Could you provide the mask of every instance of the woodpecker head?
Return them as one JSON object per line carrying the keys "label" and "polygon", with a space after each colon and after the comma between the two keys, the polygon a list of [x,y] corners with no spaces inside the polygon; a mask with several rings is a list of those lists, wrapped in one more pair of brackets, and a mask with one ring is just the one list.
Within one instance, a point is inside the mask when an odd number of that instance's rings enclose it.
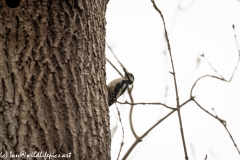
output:
{"label": "woodpecker head", "polygon": [[128,73],[127,76],[129,85],[131,85],[134,81],[134,77],[132,73]]}
{"label": "woodpecker head", "polygon": [[128,80],[129,85],[130,85],[134,82],[134,78],[133,74],[128,72],[124,67],[123,69],[125,73],[125,76]]}

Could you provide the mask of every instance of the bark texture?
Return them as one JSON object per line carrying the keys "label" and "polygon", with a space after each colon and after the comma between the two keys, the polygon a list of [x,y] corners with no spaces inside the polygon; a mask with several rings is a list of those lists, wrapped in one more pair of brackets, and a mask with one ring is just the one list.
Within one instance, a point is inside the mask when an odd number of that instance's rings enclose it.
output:
{"label": "bark texture", "polygon": [[[71,159],[92,160],[104,160],[110,159],[110,140],[109,121],[107,99],[105,64],[105,26],[106,24],[105,15],[107,0],[21,0],[20,5],[16,8],[10,8],[6,5],[5,0],[0,0],[0,115],[0,151],[3,155],[7,153],[6,159],[10,159],[10,153],[19,154],[22,150],[29,154],[40,151],[52,154],[71,154]],[[32,157],[27,159],[37,159]]]}

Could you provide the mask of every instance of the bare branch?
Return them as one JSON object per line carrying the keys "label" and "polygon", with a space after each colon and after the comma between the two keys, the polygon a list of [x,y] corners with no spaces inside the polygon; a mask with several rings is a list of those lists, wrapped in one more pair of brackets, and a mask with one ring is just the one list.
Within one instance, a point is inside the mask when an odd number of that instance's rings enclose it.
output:
{"label": "bare branch", "polygon": [[124,66],[119,60],[116,56],[114,52],[113,51],[113,50],[110,45],[109,46],[107,42],[106,41],[107,46],[115,58],[121,66],[122,68],[126,68]]}
{"label": "bare branch", "polygon": [[225,80],[222,75],[218,72],[208,60],[204,54],[200,55],[206,60],[208,64],[214,71],[215,72],[219,75],[221,79]]}
{"label": "bare branch", "polygon": [[207,153],[206,155],[204,160],[207,160]]}
{"label": "bare branch", "polygon": [[106,58],[106,59],[111,66],[117,71],[119,75],[121,75],[122,78],[123,76],[120,71],[119,71],[111,61]]}
{"label": "bare branch", "polygon": [[240,60],[240,51],[238,43],[238,40],[235,32],[235,28],[233,24],[233,28],[232,26],[234,33],[234,35],[238,51],[238,60],[236,64],[236,67],[235,67],[229,80],[227,80],[221,76],[221,75],[211,64],[206,58],[203,53],[201,56],[205,58],[205,59],[213,70],[221,77],[219,77],[211,75],[205,75],[197,79],[194,83],[194,84],[191,89],[190,95],[192,96],[192,92],[197,82],[201,79],[206,77],[210,77],[214,78],[227,82],[231,82],[234,75],[238,67]]}
{"label": "bare branch", "polygon": [[[133,123],[132,120],[133,107],[135,106],[131,105],[129,116],[130,127],[133,134],[135,138],[135,139],[139,139],[139,138],[134,129]],[[131,103],[134,103],[134,100],[132,95],[132,91],[134,87],[133,83],[131,89],[129,86],[128,88],[128,92],[130,99]]]}
{"label": "bare branch", "polygon": [[229,80],[229,83],[231,81],[238,67],[240,60],[240,50],[238,40],[236,34],[234,25],[232,26],[234,33],[234,35],[237,47],[239,56],[238,55],[238,60],[235,68]]}
{"label": "bare branch", "polygon": [[178,10],[182,11],[186,11],[191,8],[192,5],[194,4],[195,0],[191,0],[188,4],[188,6],[187,4],[184,8],[180,6],[180,5],[179,3]]}
{"label": "bare branch", "polygon": [[110,130],[112,131],[111,134],[111,140],[113,138],[117,130],[118,126],[117,125],[115,126]]}
{"label": "bare branch", "polygon": [[182,122],[181,117],[179,101],[178,89],[177,87],[176,76],[174,66],[171,50],[170,44],[166,28],[165,21],[163,15],[161,11],[156,5],[154,0],[151,0],[152,4],[155,9],[160,15],[162,19],[164,27],[166,42],[167,40],[168,49],[171,61],[172,67],[172,72],[169,72],[173,75],[175,88],[176,95],[177,107],[179,122],[180,126],[180,130],[182,138],[182,141],[184,149],[185,159],[188,160],[187,148],[186,147],[184,135]]}
{"label": "bare branch", "polygon": [[214,115],[205,109],[195,100],[193,100],[197,105],[197,106],[207,113],[208,114],[212,116],[212,117],[216,119],[223,125],[230,137],[233,143],[239,154],[240,156],[240,151],[237,146],[232,136],[227,127],[227,125],[226,121],[220,118],[216,115]]}
{"label": "bare branch", "polygon": [[[138,143],[141,142],[141,141],[144,137],[148,135],[149,132],[153,129],[159,124],[162,122],[168,117],[176,111],[178,110],[173,110],[170,112],[165,116],[159,120],[151,127],[140,137],[138,139],[137,137],[134,143],[133,143],[127,152],[122,159],[122,160],[126,160],[126,159]],[[193,98],[195,97],[192,97],[190,98],[182,104],[181,103],[180,108],[184,106],[186,104],[195,99]]]}
{"label": "bare branch", "polygon": [[209,77],[217,79],[224,81],[226,81],[224,79],[216,76],[210,75],[205,75],[203,76],[202,76],[195,81],[192,87],[190,92],[190,96],[194,96],[192,94],[194,88],[199,80],[203,79],[201,78]]}
{"label": "bare branch", "polygon": [[119,104],[123,104],[136,105],[161,105],[169,109],[176,110],[176,108],[171,107],[164,104],[160,102],[155,102],[147,103],[145,102],[131,103],[126,100],[125,102],[121,102],[117,101]]}
{"label": "bare branch", "polygon": [[224,126],[230,137],[233,143],[239,154],[240,156],[240,151],[237,146],[237,145],[234,140],[226,125],[224,125]]}
{"label": "bare branch", "polygon": [[122,130],[122,144],[121,142],[120,148],[117,159],[118,160],[123,146],[124,144],[124,130],[123,125],[121,119],[120,113],[118,108],[116,104],[117,113],[118,111],[119,120],[121,124]]}

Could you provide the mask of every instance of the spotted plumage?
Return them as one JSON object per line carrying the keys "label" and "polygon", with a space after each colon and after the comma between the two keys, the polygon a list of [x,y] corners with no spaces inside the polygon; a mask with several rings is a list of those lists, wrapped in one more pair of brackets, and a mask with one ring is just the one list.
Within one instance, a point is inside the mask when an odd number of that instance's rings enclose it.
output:
{"label": "spotted plumage", "polygon": [[125,92],[129,85],[130,85],[134,82],[134,78],[133,74],[126,72],[125,71],[125,76],[123,78],[119,78],[114,80],[109,83],[107,87],[108,89],[108,101],[109,107],[114,103],[115,103],[118,98]]}

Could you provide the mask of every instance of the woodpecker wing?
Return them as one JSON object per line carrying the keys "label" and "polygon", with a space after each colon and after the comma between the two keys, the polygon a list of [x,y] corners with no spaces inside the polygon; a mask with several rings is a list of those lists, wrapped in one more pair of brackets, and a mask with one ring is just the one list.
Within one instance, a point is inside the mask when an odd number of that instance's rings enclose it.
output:
{"label": "woodpecker wing", "polygon": [[116,95],[116,99],[117,99],[125,92],[128,87],[128,81],[124,79],[121,81],[122,82],[117,84],[115,89],[114,92]]}
{"label": "woodpecker wing", "polygon": [[128,87],[128,80],[127,80],[124,78],[119,78],[109,83],[108,87],[108,91],[109,105],[110,106],[125,92]]}

